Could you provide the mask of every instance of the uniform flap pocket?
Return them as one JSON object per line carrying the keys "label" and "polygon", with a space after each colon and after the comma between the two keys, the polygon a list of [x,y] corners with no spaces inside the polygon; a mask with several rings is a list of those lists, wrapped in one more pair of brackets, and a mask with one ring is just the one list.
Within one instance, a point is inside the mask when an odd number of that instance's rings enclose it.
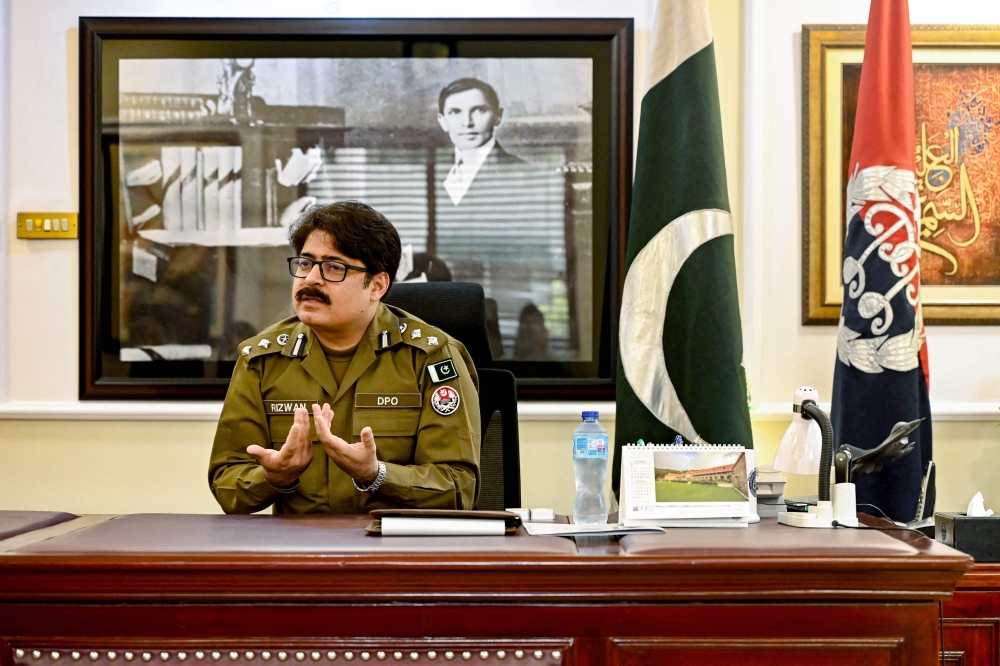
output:
{"label": "uniform flap pocket", "polygon": [[373,409],[355,409],[353,415],[353,434],[359,438],[361,430],[366,427],[371,427],[376,440],[379,436],[405,436],[412,437],[416,435],[418,428],[421,410],[411,409],[371,408]]}
{"label": "uniform flap pocket", "polygon": [[[294,416],[290,415],[277,415],[268,417],[271,443],[284,443],[294,422]],[[309,422],[310,424],[310,439],[315,442],[319,441],[315,431],[312,415],[310,414]]]}

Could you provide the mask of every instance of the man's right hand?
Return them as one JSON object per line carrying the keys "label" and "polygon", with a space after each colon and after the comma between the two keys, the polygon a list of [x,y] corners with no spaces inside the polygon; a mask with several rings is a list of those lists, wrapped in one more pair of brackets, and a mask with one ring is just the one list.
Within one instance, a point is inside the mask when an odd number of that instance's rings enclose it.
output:
{"label": "man's right hand", "polygon": [[268,449],[255,445],[247,446],[247,453],[255,457],[265,471],[265,477],[270,484],[279,488],[292,485],[309,465],[313,457],[313,446],[310,436],[309,413],[305,408],[295,409],[294,422],[283,445],[280,450]]}

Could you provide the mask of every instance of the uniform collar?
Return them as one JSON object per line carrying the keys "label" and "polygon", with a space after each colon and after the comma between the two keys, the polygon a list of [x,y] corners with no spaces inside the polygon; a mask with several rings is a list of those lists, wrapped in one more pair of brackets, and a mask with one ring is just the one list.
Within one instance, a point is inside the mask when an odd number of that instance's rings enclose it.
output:
{"label": "uniform collar", "polygon": [[[399,344],[403,339],[400,330],[400,321],[398,316],[384,304],[380,302],[375,316],[369,326],[367,336],[373,350],[380,352]],[[388,333],[388,344],[383,346],[383,333]]]}
{"label": "uniform collar", "polygon": [[[399,330],[400,325],[399,317],[383,303],[379,303],[375,314],[362,340],[367,339],[372,350],[379,351],[383,350],[380,337],[383,332],[389,332],[389,344],[386,348],[390,348],[403,341],[402,335]],[[308,356],[314,348],[321,350],[321,346],[313,330],[306,324],[293,318],[295,325],[289,333],[289,341],[282,347],[281,355],[292,357],[296,341],[300,334],[305,336],[304,345],[298,356],[303,357]]]}
{"label": "uniform collar", "polygon": [[295,319],[295,325],[289,333],[289,339],[282,349],[281,355],[291,357],[296,346],[296,342],[300,334],[305,335],[305,340],[303,348],[300,352],[299,356],[307,355],[314,345],[318,345],[318,343],[312,329],[302,322]]}
{"label": "uniform collar", "polygon": [[336,402],[364,373],[375,361],[376,353],[384,351],[381,344],[382,332],[388,332],[389,349],[402,341],[399,318],[385,304],[379,303],[377,311],[370,324],[366,333],[361,339],[341,384],[337,385],[321,345],[312,329],[299,320],[289,334],[291,338],[281,351],[282,355],[291,357],[295,346],[295,342],[300,334],[305,336],[303,347],[299,355],[302,359],[302,366],[324,389]]}
{"label": "uniform collar", "polygon": [[[368,327],[367,333],[362,338],[335,397],[335,401],[340,399],[357,381],[376,360],[376,354],[394,346],[402,340],[399,330],[399,318],[380,302],[376,313]],[[388,332],[389,345],[383,349],[381,342],[382,332]]]}
{"label": "uniform collar", "polygon": [[338,387],[321,346],[312,329],[302,321],[296,321],[295,325],[289,332],[289,339],[283,347],[281,353],[285,357],[293,357],[300,334],[304,336],[304,341],[301,349],[295,357],[301,358],[302,367],[324,390],[327,394],[333,396],[338,393]]}

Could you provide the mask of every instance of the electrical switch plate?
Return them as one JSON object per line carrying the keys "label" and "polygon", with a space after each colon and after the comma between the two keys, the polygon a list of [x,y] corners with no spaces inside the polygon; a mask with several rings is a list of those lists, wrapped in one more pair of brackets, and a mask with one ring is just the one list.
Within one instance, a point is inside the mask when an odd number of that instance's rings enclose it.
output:
{"label": "electrical switch plate", "polygon": [[25,239],[78,239],[78,214],[62,212],[17,212],[17,237]]}

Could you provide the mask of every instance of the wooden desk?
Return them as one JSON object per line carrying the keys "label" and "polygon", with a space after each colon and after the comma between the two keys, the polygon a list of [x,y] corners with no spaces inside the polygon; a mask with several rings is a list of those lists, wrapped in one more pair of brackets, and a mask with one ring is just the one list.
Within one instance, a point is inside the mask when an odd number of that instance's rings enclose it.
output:
{"label": "wooden desk", "polygon": [[[334,666],[345,661],[500,664],[776,664],[930,665],[939,663],[940,633],[939,602],[948,599],[970,558],[934,541],[907,533],[792,529],[768,519],[747,529],[670,530],[669,534],[592,539],[579,543],[555,537],[393,538],[364,536],[365,517],[313,517],[132,515],[110,520],[39,541],[41,531],[0,542],[0,651],[3,666],[182,666]],[[49,533],[73,529],[78,520],[47,528]]]}
{"label": "wooden desk", "polygon": [[981,563],[974,566],[958,583],[954,597],[944,604],[944,649],[946,662],[968,666],[1000,666],[1000,563]]}

